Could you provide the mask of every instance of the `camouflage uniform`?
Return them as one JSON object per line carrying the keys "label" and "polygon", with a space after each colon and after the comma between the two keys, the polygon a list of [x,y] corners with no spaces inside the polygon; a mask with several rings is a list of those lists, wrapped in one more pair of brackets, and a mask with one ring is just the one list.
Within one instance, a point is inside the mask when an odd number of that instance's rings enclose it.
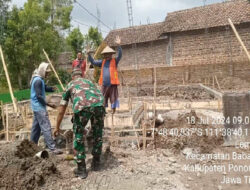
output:
{"label": "camouflage uniform", "polygon": [[67,105],[70,98],[73,104],[73,110],[74,114],[73,119],[73,130],[75,135],[74,142],[74,148],[77,152],[76,159],[77,157],[77,162],[81,162],[82,160],[86,158],[83,137],[84,129],[87,124],[89,120],[91,120],[91,124],[93,131],[94,144],[92,152],[93,155],[100,155],[102,150],[102,135],[103,131],[104,123],[105,110],[103,105],[104,99],[102,94],[91,81],[81,78],[77,78],[68,84],[65,91],[62,96],[61,105]]}

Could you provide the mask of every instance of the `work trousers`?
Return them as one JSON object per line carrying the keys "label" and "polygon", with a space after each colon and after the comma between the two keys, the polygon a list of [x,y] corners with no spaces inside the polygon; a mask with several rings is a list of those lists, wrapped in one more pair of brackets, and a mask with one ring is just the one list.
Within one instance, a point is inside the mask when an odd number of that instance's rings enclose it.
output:
{"label": "work trousers", "polygon": [[52,137],[51,128],[51,124],[48,116],[48,112],[46,111],[34,111],[33,114],[34,114],[33,118],[33,122],[31,132],[31,141],[32,141],[37,144],[39,140],[41,132],[43,133],[44,139],[47,146],[50,150],[55,150],[55,143]]}
{"label": "work trousers", "polygon": [[78,163],[85,159],[86,158],[84,140],[84,129],[90,119],[91,123],[91,125],[93,132],[93,141],[94,139],[92,153],[93,156],[97,155],[101,155],[102,149],[102,139],[104,124],[105,109],[102,105],[97,107],[91,107],[85,108],[81,111],[77,113],[74,114],[73,121],[73,130],[75,135],[74,142],[74,148],[76,151],[76,160]]}

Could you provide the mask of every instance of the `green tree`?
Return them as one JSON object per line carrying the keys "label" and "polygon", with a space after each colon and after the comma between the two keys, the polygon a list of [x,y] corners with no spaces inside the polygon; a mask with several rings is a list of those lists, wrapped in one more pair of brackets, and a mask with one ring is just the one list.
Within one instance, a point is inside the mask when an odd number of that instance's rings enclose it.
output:
{"label": "green tree", "polygon": [[[53,62],[55,62],[62,47],[61,41],[63,36],[60,36],[60,31],[66,28],[66,21],[61,21],[62,25],[58,24],[56,28],[51,21],[51,0],[28,0],[25,4],[23,9],[13,8],[10,18],[7,23],[8,31],[5,44],[5,53],[8,60],[8,65],[11,77],[14,84],[18,83],[19,88],[27,87],[33,71],[35,67],[39,65],[41,61],[46,61],[42,51],[44,48]],[[14,77],[17,75],[19,77]]]}
{"label": "green tree", "polygon": [[96,48],[100,45],[103,40],[102,34],[99,32],[97,27],[90,27],[88,31],[88,34],[85,35],[85,47],[88,46],[92,48]]}
{"label": "green tree", "polygon": [[58,29],[63,30],[70,28],[70,15],[73,8],[72,3],[73,5],[73,1],[71,0],[44,0],[44,9],[50,16],[50,22],[52,25],[54,27]]}
{"label": "green tree", "polygon": [[81,51],[83,50],[83,46],[84,38],[79,28],[74,28],[76,29],[73,29],[71,33],[69,35],[66,40],[67,40],[68,45],[71,47],[73,54],[74,55],[78,54],[77,53],[77,51]]}
{"label": "green tree", "polygon": [[24,63],[22,59],[23,58],[24,48],[24,33],[23,28],[21,28],[19,22],[20,24],[19,10],[17,7],[13,7],[13,10],[11,11],[9,19],[7,24],[8,32],[5,42],[4,47],[5,52],[7,55],[8,61],[8,71],[9,69],[11,75],[11,79],[16,79],[19,81],[13,80],[11,81],[13,82],[18,82],[19,88],[22,88],[22,67],[24,67]]}
{"label": "green tree", "polygon": [[7,21],[8,17],[8,13],[9,3],[11,0],[0,0],[0,44],[3,44],[4,42],[5,37],[6,33]]}
{"label": "green tree", "polygon": [[[88,31],[88,34],[85,35],[85,45],[83,46],[87,47],[87,46],[91,48],[92,49],[97,49],[101,44],[103,40],[102,34],[99,32],[97,27],[90,27]],[[98,82],[100,76],[101,70],[99,67],[94,66],[94,78],[95,82]],[[95,57],[95,58],[99,59],[102,58],[100,54]]]}

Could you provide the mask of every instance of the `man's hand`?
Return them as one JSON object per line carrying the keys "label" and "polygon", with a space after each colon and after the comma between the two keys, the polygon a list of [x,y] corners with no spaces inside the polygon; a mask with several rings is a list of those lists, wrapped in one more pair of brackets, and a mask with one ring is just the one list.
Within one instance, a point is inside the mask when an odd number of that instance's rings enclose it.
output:
{"label": "man's hand", "polygon": [[52,107],[50,108],[56,109],[57,107],[55,104],[47,103],[47,106]]}
{"label": "man's hand", "polygon": [[118,46],[119,45],[121,44],[121,40],[119,36],[116,36],[115,42]]}
{"label": "man's hand", "polygon": [[61,130],[59,129],[55,129],[53,133],[54,137],[58,136],[61,132]]}
{"label": "man's hand", "polygon": [[55,86],[53,87],[52,88],[54,92],[58,92],[60,90]]}

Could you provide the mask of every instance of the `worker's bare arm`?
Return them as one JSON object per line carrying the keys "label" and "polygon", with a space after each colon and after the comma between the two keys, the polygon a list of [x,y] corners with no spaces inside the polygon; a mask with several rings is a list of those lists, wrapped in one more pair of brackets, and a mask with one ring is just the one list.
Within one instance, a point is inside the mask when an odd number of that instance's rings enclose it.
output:
{"label": "worker's bare arm", "polygon": [[60,132],[60,126],[66,110],[67,106],[68,105],[60,105],[58,109],[58,114],[57,118],[56,129],[55,129],[53,134],[55,135],[53,136],[57,136]]}

